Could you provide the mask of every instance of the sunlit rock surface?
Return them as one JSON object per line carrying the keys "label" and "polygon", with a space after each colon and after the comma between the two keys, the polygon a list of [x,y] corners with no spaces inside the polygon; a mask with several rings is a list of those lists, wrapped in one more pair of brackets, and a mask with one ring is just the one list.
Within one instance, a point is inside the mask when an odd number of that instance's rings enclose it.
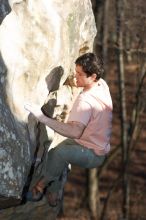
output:
{"label": "sunlit rock surface", "polygon": [[[62,121],[61,115],[67,109],[66,107],[72,99],[72,89],[67,85],[63,85],[67,78],[73,74],[74,68],[74,60],[82,53],[92,51],[93,40],[96,34],[96,30],[91,4],[89,0],[48,0],[30,0],[26,1],[20,0],[9,0],[12,10],[3,20],[0,27],[0,50],[1,54],[0,63],[0,179],[1,185],[0,190],[0,194],[9,197],[21,198],[22,192],[30,170],[33,159],[33,155],[38,144],[38,142],[43,144],[45,142],[53,139],[53,135],[51,130],[46,130],[46,136],[38,134],[36,124],[36,120],[27,113],[24,109],[24,103],[29,102],[35,103],[41,106],[54,96],[52,106],[48,112],[52,112],[52,116],[57,118],[58,114]],[[4,2],[1,1],[1,8]],[[53,77],[49,78],[50,73]]]}

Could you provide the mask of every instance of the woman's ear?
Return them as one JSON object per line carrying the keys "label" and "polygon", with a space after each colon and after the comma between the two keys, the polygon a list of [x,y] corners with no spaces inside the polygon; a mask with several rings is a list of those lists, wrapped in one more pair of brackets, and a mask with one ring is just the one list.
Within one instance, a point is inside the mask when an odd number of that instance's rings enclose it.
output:
{"label": "woman's ear", "polygon": [[94,82],[95,80],[96,82],[96,78],[97,76],[94,72],[91,76]]}

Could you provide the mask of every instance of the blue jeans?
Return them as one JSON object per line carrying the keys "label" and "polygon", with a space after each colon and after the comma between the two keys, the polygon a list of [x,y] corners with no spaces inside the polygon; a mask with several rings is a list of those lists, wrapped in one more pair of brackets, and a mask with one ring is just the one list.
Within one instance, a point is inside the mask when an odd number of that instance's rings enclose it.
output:
{"label": "blue jeans", "polygon": [[99,156],[94,153],[93,150],[87,148],[82,145],[78,144],[75,140],[71,139],[66,139],[48,152],[47,158],[44,170],[43,171],[43,175],[46,180],[46,184],[47,183],[53,182],[52,183],[49,188],[49,192],[58,191],[60,188],[61,183],[60,178],[63,173],[64,169],[70,164],[76,165],[83,168],[95,168],[101,165],[105,159],[105,156]]}

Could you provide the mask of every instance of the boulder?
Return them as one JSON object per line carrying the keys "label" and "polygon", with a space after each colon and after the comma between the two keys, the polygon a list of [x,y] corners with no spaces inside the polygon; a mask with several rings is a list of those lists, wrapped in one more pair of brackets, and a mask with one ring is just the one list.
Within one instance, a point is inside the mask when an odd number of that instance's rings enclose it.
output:
{"label": "boulder", "polygon": [[[72,79],[74,68],[74,60],[81,54],[92,50],[94,38],[96,34],[96,28],[90,0],[48,0],[8,0],[11,7],[11,11],[6,8],[7,13],[0,26],[0,94],[0,173],[0,179],[1,185],[0,190],[0,194],[5,197],[13,199],[22,199],[22,193],[27,182],[30,171],[35,158],[36,149],[40,144],[44,147],[45,142],[48,146],[54,137],[53,131],[47,127],[46,131],[46,135],[40,135],[37,122],[24,108],[24,103],[30,102],[38,104],[42,106],[50,100],[53,100],[51,108],[47,111],[54,117],[60,116],[67,109],[66,106],[73,100],[72,95],[72,87],[66,83],[68,79]],[[5,1],[1,1],[0,8],[4,7]]]}

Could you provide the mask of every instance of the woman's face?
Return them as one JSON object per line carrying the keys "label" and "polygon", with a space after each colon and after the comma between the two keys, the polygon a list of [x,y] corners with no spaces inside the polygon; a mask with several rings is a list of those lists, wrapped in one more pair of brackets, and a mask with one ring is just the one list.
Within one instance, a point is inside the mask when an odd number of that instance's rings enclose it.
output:
{"label": "woman's face", "polygon": [[83,71],[82,66],[78,65],[76,65],[75,72],[76,72],[75,74],[76,86],[79,87],[83,87],[85,88],[89,86],[94,82],[95,82],[95,76],[96,78],[95,74],[91,75],[92,76],[87,76],[87,74]]}

